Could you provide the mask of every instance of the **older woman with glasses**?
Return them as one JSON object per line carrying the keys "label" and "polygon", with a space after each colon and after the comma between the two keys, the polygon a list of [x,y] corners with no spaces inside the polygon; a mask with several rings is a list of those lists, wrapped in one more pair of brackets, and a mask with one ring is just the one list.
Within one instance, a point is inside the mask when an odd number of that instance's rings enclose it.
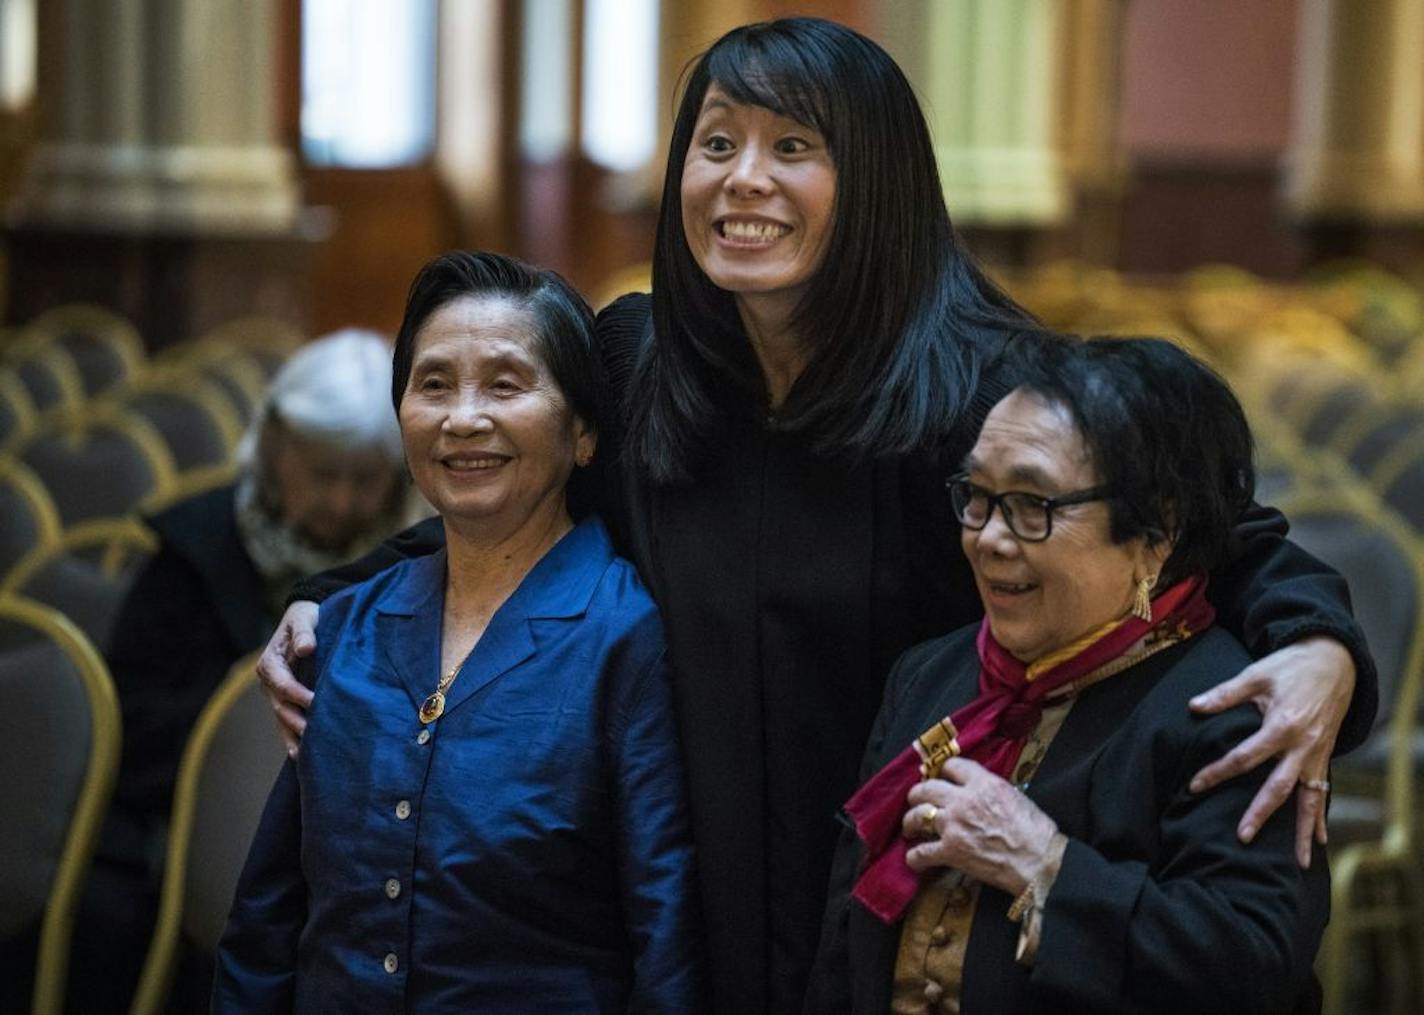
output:
{"label": "older woman with glasses", "polygon": [[[1240,813],[1267,777],[1257,769],[1203,795],[1189,785],[1195,771],[1256,732],[1261,718],[1249,705],[1194,718],[1187,702],[1251,662],[1239,640],[1215,623],[1206,580],[1227,552],[1231,526],[1252,495],[1251,440],[1240,407],[1222,380],[1175,346],[1155,340],[1080,342],[1048,339],[1026,343],[1015,373],[1021,383],[993,409],[949,493],[986,615],[983,622],[911,649],[896,663],[863,763],[864,784],[849,801],[808,1009],[815,1012],[1288,1011],[1319,1002],[1310,966],[1328,913],[1328,875],[1321,846],[1305,870],[1294,859],[1291,820],[1278,811],[1248,847],[1231,834]],[[1296,792],[1321,795],[1329,786],[1311,780]]]}

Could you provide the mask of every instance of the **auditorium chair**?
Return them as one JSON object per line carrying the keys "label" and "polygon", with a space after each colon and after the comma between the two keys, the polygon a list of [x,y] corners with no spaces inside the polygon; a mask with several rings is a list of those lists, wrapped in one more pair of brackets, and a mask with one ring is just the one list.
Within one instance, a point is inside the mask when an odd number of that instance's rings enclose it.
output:
{"label": "auditorium chair", "polygon": [[59,346],[27,340],[8,349],[0,368],[11,373],[25,389],[41,419],[49,419],[79,410],[85,400],[83,381],[75,364],[67,351]]}
{"label": "auditorium chair", "polygon": [[285,322],[271,318],[254,316],[230,321],[213,329],[197,339],[197,344],[212,344],[222,348],[239,350],[256,360],[260,365],[266,379],[270,379],[286,361],[306,340],[304,334],[297,328]]}
{"label": "auditorium chair", "polygon": [[0,582],[0,596],[19,595],[57,609],[73,622],[98,649],[106,651],[113,623],[142,564],[157,550],[157,538],[137,518],[93,519],[61,533],[55,542],[35,549],[15,564]]}
{"label": "auditorium chair", "polygon": [[225,927],[238,879],[270,789],[286,755],[272,728],[271,711],[255,675],[256,653],[234,665],[201,713],[185,747],[177,777],[158,920],[131,1011],[135,1015],[155,1015],[165,1009],[181,944],[185,941],[210,955],[215,953]]}
{"label": "auditorium chair", "polygon": [[1382,405],[1378,381],[1362,378],[1346,378],[1336,385],[1326,389],[1298,409],[1293,422],[1305,445],[1318,448],[1330,446],[1332,440],[1346,426],[1363,415],[1381,411]]}
{"label": "auditorium chair", "polygon": [[[1346,489],[1285,498],[1279,505],[1291,520],[1292,539],[1342,573],[1349,583],[1355,614],[1365,632],[1379,671],[1380,706],[1374,729],[1364,746],[1331,766],[1335,790],[1329,802],[1332,888],[1331,914],[1319,960],[1328,1013],[1355,1010],[1360,989],[1399,991],[1407,996],[1395,999],[1417,1011],[1424,1002],[1424,862],[1417,853],[1415,774],[1421,760],[1419,727],[1421,670],[1424,657],[1424,550],[1401,522],[1363,496],[1354,499]],[[1372,969],[1382,974],[1366,980],[1359,971]]]}
{"label": "auditorium chair", "polygon": [[164,440],[147,421],[130,412],[109,407],[41,431],[18,450],[16,455],[41,479],[54,502],[66,529],[89,519],[121,517],[149,503],[161,500],[173,486],[175,469]]}
{"label": "auditorium chair", "polygon": [[1363,477],[1372,477],[1378,467],[1390,457],[1424,445],[1424,409],[1408,405],[1393,405],[1361,418],[1351,420],[1348,426],[1343,426],[1331,443],[1330,448],[1346,459],[1353,469]]}
{"label": "auditorium chair", "polygon": [[176,472],[175,482],[168,496],[168,500],[178,500],[220,482],[230,481],[234,473],[235,451],[242,434],[243,425],[226,392],[199,373],[170,368],[152,371],[140,381],[115,394],[107,403],[128,410],[146,420],[161,436],[173,460]]}
{"label": "auditorium chair", "polygon": [[55,345],[67,352],[78,371],[85,394],[92,398],[138,376],[143,371],[146,355],[142,340],[131,324],[119,314],[98,306],[86,304],[70,304],[53,308],[38,315],[25,326],[24,333],[28,339]]}
{"label": "auditorium chair", "polygon": [[59,545],[62,528],[58,513],[42,483],[29,468],[7,456],[0,456],[0,590],[4,587],[12,570],[27,557]]}
{"label": "auditorium chair", "polygon": [[1419,445],[1410,449],[1410,453],[1389,477],[1380,476],[1377,481],[1381,499],[1409,523],[1417,535],[1424,535],[1424,439]]}
{"label": "auditorium chair", "polygon": [[14,372],[0,367],[0,454],[4,454],[25,441],[38,427],[38,414],[28,391]]}
{"label": "auditorium chair", "polygon": [[[64,1010],[64,991],[75,910],[113,785],[120,754],[120,717],[114,689],[100,656],[71,623],[51,609],[19,598],[0,599],[0,708],[0,815],[0,867],[6,875],[0,882],[0,942],[6,942],[0,986],[0,1010],[31,1010],[38,1015],[57,1015]],[[33,968],[17,968],[29,954],[27,943],[38,933],[38,944]]]}

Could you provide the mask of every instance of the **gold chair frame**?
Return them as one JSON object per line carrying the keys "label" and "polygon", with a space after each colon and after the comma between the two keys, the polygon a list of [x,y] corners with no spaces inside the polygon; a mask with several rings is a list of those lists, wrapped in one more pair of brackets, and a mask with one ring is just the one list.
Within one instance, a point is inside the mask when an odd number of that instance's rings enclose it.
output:
{"label": "gold chair frame", "polygon": [[17,422],[16,429],[7,437],[0,441],[0,453],[11,450],[21,444],[38,429],[40,416],[27,390],[14,373],[7,369],[0,369],[0,398],[12,408]]}
{"label": "gold chair frame", "polygon": [[129,1015],[158,1015],[164,1008],[171,987],[184,912],[190,845],[197,806],[200,781],[210,748],[225,718],[242,695],[257,683],[255,667],[261,652],[255,652],[235,663],[202,710],[185,745],[178,771],[171,817],[166,859],[157,922]]}
{"label": "gold chair frame", "polygon": [[38,528],[36,545],[16,560],[7,571],[0,575],[0,596],[12,587],[11,575],[32,556],[47,550],[52,551],[62,543],[63,527],[57,509],[43,483],[28,466],[9,455],[0,455],[0,482],[11,483],[31,507]]}
{"label": "gold chair frame", "polygon": [[[1392,929],[1414,934],[1415,967],[1424,975],[1424,866],[1416,850],[1416,835],[1413,743],[1424,676],[1424,550],[1404,522],[1370,496],[1337,489],[1329,493],[1305,492],[1287,497],[1278,505],[1288,518],[1310,513],[1353,515],[1391,538],[1414,573],[1419,604],[1414,632],[1404,656],[1404,668],[1396,688],[1389,730],[1389,753],[1383,785],[1383,824],[1379,840],[1348,844],[1331,856],[1331,913],[1318,960],[1324,992],[1324,1013],[1345,1013],[1350,944],[1359,933]],[[1402,907],[1357,905],[1354,896],[1355,889],[1369,876],[1396,876],[1408,898]]]}
{"label": "gold chair frame", "polygon": [[91,706],[91,746],[83,780],[69,824],[41,924],[33,999],[33,1015],[59,1015],[63,1010],[73,924],[80,895],[116,779],[121,746],[121,722],[117,697],[106,666],[90,642],[68,619],[52,608],[18,597],[0,596],[0,617],[34,627],[62,649],[74,663]]}
{"label": "gold chair frame", "polygon": [[92,337],[114,351],[123,365],[125,378],[133,378],[142,374],[148,353],[137,330],[124,316],[97,304],[75,303],[54,307],[41,313],[27,323],[22,331],[27,337],[39,342],[50,343],[58,342],[67,332],[78,331]]}

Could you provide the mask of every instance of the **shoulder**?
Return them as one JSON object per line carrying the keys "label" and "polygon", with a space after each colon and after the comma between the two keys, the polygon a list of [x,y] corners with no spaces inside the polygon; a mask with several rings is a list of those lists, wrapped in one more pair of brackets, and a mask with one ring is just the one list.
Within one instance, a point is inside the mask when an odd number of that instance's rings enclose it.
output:
{"label": "shoulder", "polygon": [[408,587],[414,583],[427,590],[441,591],[442,586],[430,583],[431,574],[443,575],[443,553],[402,560],[363,581],[345,587],[320,603],[318,618],[318,648],[324,647],[349,621],[362,617],[398,589],[408,592],[417,591]]}
{"label": "shoulder", "polygon": [[164,543],[182,552],[201,548],[219,536],[225,537],[235,533],[235,486],[228,485],[210,490],[179,502],[146,519],[148,525]]}
{"label": "shoulder", "polygon": [[619,298],[607,306],[596,316],[595,334],[599,352],[612,389],[620,394],[626,392],[651,319],[652,306],[650,293],[630,293]]}
{"label": "shoulder", "polygon": [[895,663],[888,678],[884,699],[886,707],[896,712],[906,712],[920,716],[941,698],[956,691],[957,679],[962,673],[978,673],[976,641],[979,624],[974,623],[939,637],[918,644],[906,650]]}
{"label": "shoulder", "polygon": [[1106,700],[1117,694],[1130,693],[1130,682],[1150,685],[1118,728],[1132,741],[1140,737],[1153,742],[1167,768],[1196,765],[1203,759],[1219,755],[1260,727],[1260,712],[1249,703],[1215,714],[1195,714],[1187,706],[1191,698],[1233,677],[1252,662],[1250,655],[1234,635],[1217,625],[1182,644],[1162,652],[1120,675],[1097,686]]}
{"label": "shoulder", "polygon": [[662,621],[651,595],[631,562],[615,554],[608,562],[594,588],[585,619],[594,621],[631,649],[645,662],[662,653],[665,645]]}
{"label": "shoulder", "polygon": [[1214,626],[1181,644],[1149,658],[1125,674],[1140,673],[1138,679],[1150,682],[1151,688],[1143,694],[1141,707],[1174,716],[1187,714],[1184,702],[1234,676],[1251,663],[1251,657],[1236,637],[1220,626]]}

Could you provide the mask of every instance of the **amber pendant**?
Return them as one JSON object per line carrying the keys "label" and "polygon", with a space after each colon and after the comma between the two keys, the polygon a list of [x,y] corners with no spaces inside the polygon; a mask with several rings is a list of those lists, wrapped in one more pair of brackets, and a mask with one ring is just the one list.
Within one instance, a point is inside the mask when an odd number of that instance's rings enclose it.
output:
{"label": "amber pendant", "polygon": [[418,715],[422,723],[429,723],[435,721],[443,714],[445,699],[443,692],[436,691],[425,700],[420,707]]}

